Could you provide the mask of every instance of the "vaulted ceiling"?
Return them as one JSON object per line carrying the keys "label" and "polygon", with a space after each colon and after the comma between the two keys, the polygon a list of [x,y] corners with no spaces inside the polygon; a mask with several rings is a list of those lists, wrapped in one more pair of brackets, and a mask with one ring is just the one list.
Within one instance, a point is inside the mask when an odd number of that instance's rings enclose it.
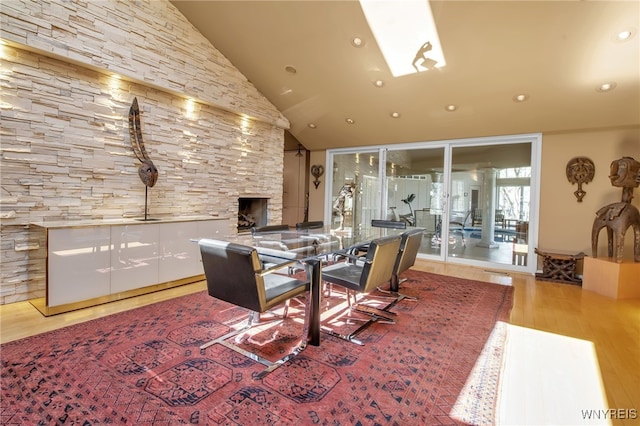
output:
{"label": "vaulted ceiling", "polygon": [[[193,1],[171,0],[181,13],[263,93],[290,121],[290,133],[309,150],[524,133],[581,130],[640,124],[640,1],[434,1],[430,2],[446,61],[445,67],[396,78],[391,75],[357,1]],[[621,31],[631,31],[631,37],[623,42],[616,37]],[[597,89],[604,83],[615,83],[614,89],[606,92]],[[352,40],[356,35],[365,41],[362,47],[354,47]],[[513,101],[518,93],[528,96],[524,102]],[[458,108],[452,113],[445,108],[454,104]],[[377,79],[385,82],[381,88],[373,84]]]}

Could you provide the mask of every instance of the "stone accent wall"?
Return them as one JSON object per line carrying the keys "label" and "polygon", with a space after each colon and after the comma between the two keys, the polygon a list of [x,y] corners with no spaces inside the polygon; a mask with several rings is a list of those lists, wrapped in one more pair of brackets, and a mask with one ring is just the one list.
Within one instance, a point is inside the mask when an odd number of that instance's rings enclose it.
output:
{"label": "stone accent wall", "polygon": [[29,281],[28,272],[41,243],[30,239],[29,222],[144,217],[145,187],[136,173],[139,163],[133,153],[129,139],[128,112],[134,96],[140,105],[142,134],[148,154],[160,171],[158,181],[148,194],[150,217],[192,216],[205,214],[228,218],[229,235],[235,234],[239,196],[256,195],[269,197],[269,223],[280,223],[282,216],[282,181],[284,130],[289,122],[167,1],[32,1],[2,0],[1,6],[1,37],[10,44],[0,46],[1,121],[0,264],[0,300],[2,304],[44,296],[44,288]]}

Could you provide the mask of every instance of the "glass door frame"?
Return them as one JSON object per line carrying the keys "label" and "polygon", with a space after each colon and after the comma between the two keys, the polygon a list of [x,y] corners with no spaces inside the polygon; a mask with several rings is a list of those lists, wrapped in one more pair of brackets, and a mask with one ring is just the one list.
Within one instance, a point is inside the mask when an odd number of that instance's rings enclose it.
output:
{"label": "glass door frame", "polygon": [[[379,158],[378,170],[379,184],[379,212],[387,212],[387,184],[386,163],[388,151],[421,149],[444,148],[443,183],[445,189],[442,218],[449,218],[451,199],[451,166],[452,152],[454,148],[464,146],[481,146],[526,143],[531,143],[530,213],[528,247],[528,261],[526,266],[515,265],[449,256],[447,244],[443,244],[439,255],[431,255],[420,253],[417,257],[425,259],[472,266],[483,267],[534,274],[537,268],[537,263],[534,249],[537,245],[539,214],[541,157],[542,149],[542,134],[538,133],[449,140],[443,141],[421,142],[334,149],[326,150],[326,160],[327,170],[333,171],[334,164],[333,157],[340,154],[377,153]],[[331,223],[332,209],[333,179],[328,177],[333,175],[328,173],[325,188],[325,223]],[[449,228],[442,225],[442,241],[448,241]]]}
{"label": "glass door frame", "polygon": [[[448,193],[450,173],[450,159],[451,151],[448,143],[436,142],[430,142],[428,143],[407,143],[390,145],[380,149],[384,152],[385,166],[388,152],[407,150],[441,150],[443,155],[442,174],[442,185],[443,191],[440,197],[440,203],[442,206],[441,218],[448,217],[449,213]],[[439,254],[431,254],[419,253],[420,258],[424,258],[433,260],[444,261],[448,254],[448,249],[447,244],[440,244],[440,249]],[[388,181],[385,167],[384,169],[385,175],[381,175],[381,180],[384,186],[381,193],[385,195],[381,197],[382,212],[386,212],[388,208],[387,201],[389,198],[387,193],[388,189],[386,186]],[[441,241],[448,241],[448,229],[443,233],[441,228]],[[416,220],[415,211],[414,213],[414,220]]]}
{"label": "glass door frame", "polygon": [[[327,150],[326,155],[326,170],[324,214],[324,223],[333,225],[333,215],[334,211],[333,204],[333,196],[335,187],[333,178],[334,172],[334,155],[340,155],[357,154],[363,156],[369,154],[378,155],[378,179],[380,179],[380,173],[385,173],[384,166],[386,154],[381,147],[368,147],[347,148]],[[381,199],[382,189],[379,181],[378,185],[377,196]]]}

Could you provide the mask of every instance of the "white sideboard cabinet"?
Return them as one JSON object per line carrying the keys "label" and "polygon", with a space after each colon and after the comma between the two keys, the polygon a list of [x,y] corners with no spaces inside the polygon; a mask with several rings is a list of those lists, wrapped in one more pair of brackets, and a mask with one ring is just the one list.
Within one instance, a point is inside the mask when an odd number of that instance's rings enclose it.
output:
{"label": "white sideboard cabinet", "polygon": [[32,304],[46,316],[201,280],[204,276],[198,245],[194,240],[202,238],[224,238],[229,223],[226,219],[206,217],[145,221],[128,220],[67,223],[30,224],[30,229],[41,248],[33,261],[34,281],[45,280],[45,297],[32,300]]}
{"label": "white sideboard cabinet", "polygon": [[51,278],[51,288],[47,287],[48,306],[57,306],[75,302],[104,296],[110,294],[110,270],[111,266],[110,249],[110,227],[84,227],[82,228],[60,228],[50,229],[46,239],[47,259],[46,272],[47,278]]}

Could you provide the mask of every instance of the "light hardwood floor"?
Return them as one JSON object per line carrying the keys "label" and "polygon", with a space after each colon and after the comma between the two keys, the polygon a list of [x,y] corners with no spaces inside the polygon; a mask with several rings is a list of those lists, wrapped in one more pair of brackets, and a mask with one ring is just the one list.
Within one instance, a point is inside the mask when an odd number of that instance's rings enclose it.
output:
{"label": "light hardwood floor", "polygon": [[[571,407],[565,407],[565,411],[599,409],[603,407],[589,405],[599,393],[603,396],[605,407],[618,410],[618,417],[633,415],[632,409],[638,413],[636,419],[612,419],[612,425],[640,425],[640,299],[616,300],[583,290],[577,286],[535,280],[532,276],[521,274],[503,274],[476,268],[419,260],[413,268],[429,272],[513,286],[515,290],[510,322],[511,331],[505,363],[502,392],[506,394],[500,398],[509,401],[500,420],[502,424],[539,424],[544,417],[539,414],[546,409],[548,424],[579,424],[572,420],[564,422],[557,419],[574,419],[580,413],[558,411],[558,404],[568,400]],[[6,342],[205,289],[205,282],[201,282],[103,305],[44,318],[28,301],[0,306],[0,342]],[[584,389],[584,375],[601,375],[602,389]],[[590,371],[585,371],[585,348],[593,348],[597,362]],[[602,420],[598,422],[584,422],[580,424],[609,424]]]}

